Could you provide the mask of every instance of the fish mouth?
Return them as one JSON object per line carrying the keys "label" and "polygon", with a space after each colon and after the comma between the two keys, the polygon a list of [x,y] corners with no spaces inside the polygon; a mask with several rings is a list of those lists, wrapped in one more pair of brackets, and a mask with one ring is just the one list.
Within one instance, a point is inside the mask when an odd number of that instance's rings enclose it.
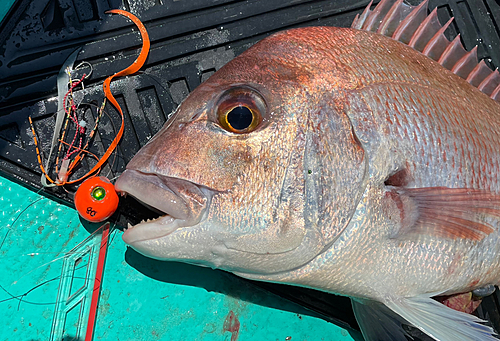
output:
{"label": "fish mouth", "polygon": [[160,238],[170,235],[179,228],[193,226],[199,223],[206,215],[212,193],[209,189],[204,188],[186,180],[149,173],[145,173],[135,170],[127,169],[120,176],[115,184],[116,191],[123,195],[127,194],[132,196],[142,203],[162,213],[159,218],[140,223],[134,226],[130,224],[121,238],[128,244]]}

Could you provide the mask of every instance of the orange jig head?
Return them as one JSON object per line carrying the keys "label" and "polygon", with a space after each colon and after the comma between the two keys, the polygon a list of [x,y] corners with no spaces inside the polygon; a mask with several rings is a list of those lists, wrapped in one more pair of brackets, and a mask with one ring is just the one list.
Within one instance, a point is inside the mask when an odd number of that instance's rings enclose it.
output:
{"label": "orange jig head", "polygon": [[111,216],[116,210],[118,206],[119,198],[114,188],[114,186],[107,178],[99,176],[101,177],[93,177],[86,180],[81,184],[75,194],[74,201],[77,210],[81,217],[90,222],[102,222]]}

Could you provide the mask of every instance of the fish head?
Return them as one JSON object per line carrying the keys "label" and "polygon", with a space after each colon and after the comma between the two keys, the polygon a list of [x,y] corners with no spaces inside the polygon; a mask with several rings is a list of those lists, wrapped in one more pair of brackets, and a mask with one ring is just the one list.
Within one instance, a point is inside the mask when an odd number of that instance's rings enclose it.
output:
{"label": "fish head", "polygon": [[326,82],[313,63],[322,63],[320,55],[312,63],[310,56],[297,54],[297,43],[308,49],[307,39],[294,40],[278,34],[262,41],[223,67],[191,93],[155,137],[135,155],[114,186],[120,192],[125,192],[166,214],[156,220],[139,224],[126,230],[123,240],[140,253],[156,259],[182,261],[247,274],[268,274],[295,269],[305,264],[327,248],[343,231],[353,214],[363,191],[366,172],[364,152],[354,133],[344,109],[334,97],[334,92],[326,93],[322,87],[332,87],[331,81],[338,82],[334,75]]}

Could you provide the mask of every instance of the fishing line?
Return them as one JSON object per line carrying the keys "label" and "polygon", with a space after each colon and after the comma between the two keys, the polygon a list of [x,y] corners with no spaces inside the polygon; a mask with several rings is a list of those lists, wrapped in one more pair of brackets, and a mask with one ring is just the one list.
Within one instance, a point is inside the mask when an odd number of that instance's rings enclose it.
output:
{"label": "fishing line", "polygon": [[[47,198],[41,197],[32,202],[21,211],[17,216],[12,223],[8,224],[11,226],[7,226],[8,231],[7,232],[4,237],[1,244],[0,245],[0,251],[6,239],[12,228],[17,221],[23,213],[33,205],[38,202]],[[42,191],[42,188],[41,188],[35,193],[38,194]]]}
{"label": "fishing line", "polygon": [[[65,277],[60,275],[36,285],[24,293],[17,295],[13,294],[2,285],[0,283],[0,289],[4,291],[11,298],[0,300],[0,303],[10,300],[15,299],[19,300],[18,309],[19,311],[21,302],[37,305],[46,305],[55,304],[58,302],[36,302],[23,300],[30,292],[52,281]],[[40,197],[30,203],[19,212],[13,222],[7,226],[8,230],[0,246],[1,249],[14,225],[30,207],[44,199],[48,199],[44,197]],[[73,254],[73,251],[63,252],[64,254],[36,267],[24,274],[16,280],[11,283],[13,284],[17,284],[25,277],[35,271],[52,263],[63,259],[69,255]],[[27,256],[31,256],[31,257],[42,254],[60,254],[61,251],[57,252],[34,252],[21,255],[19,257]],[[75,276],[66,276],[75,279],[86,279],[85,277]],[[99,228],[88,237],[92,237],[101,231]],[[84,262],[80,267],[76,267],[75,270],[81,269],[87,266]],[[75,248],[83,244],[86,241],[81,241]],[[44,189],[40,188],[36,193],[39,193]],[[113,227],[117,226],[115,221],[115,223]],[[113,232],[117,229],[114,227]]]}
{"label": "fishing line", "polygon": [[[58,276],[51,279],[45,281],[37,285],[36,285],[24,293],[18,295],[14,295],[3,287],[4,286],[0,285],[0,289],[1,289],[11,297],[6,299],[0,300],[0,303],[15,299],[19,300],[18,307],[18,311],[20,308],[20,304],[23,303],[34,305],[54,305],[58,302],[57,301],[53,302],[35,302],[31,301],[23,300],[23,297],[26,297],[29,293],[42,286],[53,281],[58,280],[65,277]],[[67,277],[71,277],[74,279],[81,279],[85,280],[86,278],[85,277],[73,276],[64,276]],[[80,268],[79,269],[83,268],[83,266]]]}
{"label": "fishing line", "polygon": [[[83,99],[78,108],[81,110],[84,110],[79,107],[87,106],[96,109],[97,114],[95,118],[93,117],[93,113],[90,114],[94,120],[95,127],[93,130],[95,131],[95,135],[91,136],[89,133],[88,139],[85,147],[80,151],[92,154],[90,150],[86,150],[86,147],[91,144],[91,139],[97,139],[103,147],[105,149],[103,140],[102,135],[98,133],[99,129],[99,125],[96,123],[100,121],[100,117],[103,113],[106,116],[111,126],[114,136],[116,136],[117,132],[116,126],[110,114],[105,109],[101,109],[101,106],[91,102],[83,102]],[[106,176],[107,178],[112,171],[117,159],[118,150],[116,148],[113,152],[113,157],[111,162],[108,162],[109,170]],[[99,160],[99,158],[96,159]]]}
{"label": "fishing line", "polygon": [[[56,261],[60,260],[69,255],[76,254],[80,253],[78,252],[73,252],[69,251],[67,252],[63,252],[63,255],[45,263],[40,265],[37,267],[32,269],[28,272],[19,277],[18,280],[14,281],[13,284],[17,284],[21,279],[29,274],[34,271],[40,268],[50,264]],[[101,230],[99,229],[95,231],[86,238],[86,240],[93,237],[94,236]],[[78,244],[74,247],[72,249],[78,248],[80,246],[85,243],[85,240]],[[31,253],[33,254],[25,254],[30,256],[36,253]],[[47,253],[42,253],[44,254],[48,254],[52,252],[45,252]],[[57,254],[61,252],[53,252],[53,253]]]}

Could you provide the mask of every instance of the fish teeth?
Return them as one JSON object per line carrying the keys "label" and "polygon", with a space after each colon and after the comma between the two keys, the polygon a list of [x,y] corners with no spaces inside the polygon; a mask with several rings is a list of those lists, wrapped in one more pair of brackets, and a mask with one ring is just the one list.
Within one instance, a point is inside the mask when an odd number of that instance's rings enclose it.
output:
{"label": "fish teeth", "polygon": [[130,223],[128,223],[127,228],[128,229],[132,228],[134,226]]}

